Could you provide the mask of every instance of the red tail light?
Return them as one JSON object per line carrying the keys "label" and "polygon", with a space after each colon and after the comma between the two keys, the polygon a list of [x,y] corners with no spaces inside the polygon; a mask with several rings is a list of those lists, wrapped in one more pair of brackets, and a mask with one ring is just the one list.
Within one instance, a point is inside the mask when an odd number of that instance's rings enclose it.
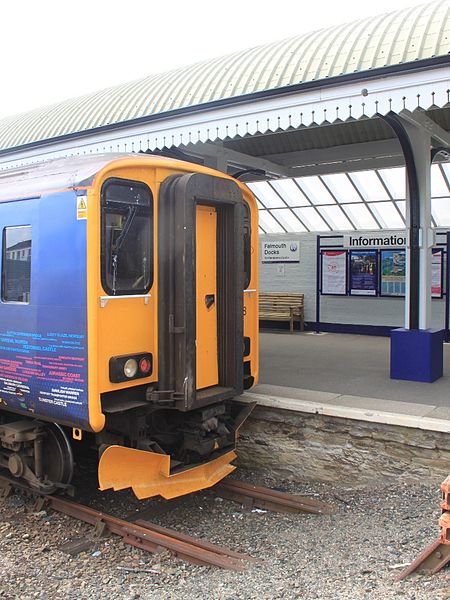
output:
{"label": "red tail light", "polygon": [[148,358],[144,357],[139,362],[139,371],[144,375],[148,374],[150,372],[151,368],[151,362]]}

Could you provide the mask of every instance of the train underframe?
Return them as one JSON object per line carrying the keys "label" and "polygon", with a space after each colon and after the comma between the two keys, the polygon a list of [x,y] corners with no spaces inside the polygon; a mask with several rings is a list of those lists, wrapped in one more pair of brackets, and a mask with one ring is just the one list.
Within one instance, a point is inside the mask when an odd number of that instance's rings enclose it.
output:
{"label": "train underframe", "polygon": [[[117,403],[106,410],[106,427],[98,434],[90,434],[90,445],[97,448],[99,457],[99,488],[119,490],[131,487],[139,499],[159,495],[169,498],[212,486],[235,468],[230,463],[236,457],[234,450],[239,428],[254,406],[234,401],[221,402],[184,413],[172,407],[159,406],[148,402],[132,403],[128,400],[128,407]],[[41,493],[50,494],[59,491],[73,493],[71,482],[75,466],[73,450],[72,428],[34,418],[25,418],[13,413],[2,412],[0,419],[0,466],[18,479],[25,480],[29,486]]]}

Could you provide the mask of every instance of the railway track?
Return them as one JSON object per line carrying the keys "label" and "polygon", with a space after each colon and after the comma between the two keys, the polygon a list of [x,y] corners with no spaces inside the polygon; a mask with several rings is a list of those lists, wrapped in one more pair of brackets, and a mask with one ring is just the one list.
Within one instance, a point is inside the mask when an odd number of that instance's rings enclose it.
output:
{"label": "railway track", "polygon": [[[155,524],[143,518],[131,521],[115,517],[74,501],[52,495],[45,496],[31,490],[28,486],[12,478],[0,475],[0,496],[6,497],[13,489],[23,490],[37,497],[37,510],[51,509],[94,526],[94,533],[101,534],[107,532],[120,536],[125,543],[152,553],[166,549],[176,556],[194,564],[209,565],[239,571],[244,570],[249,562],[259,562],[250,556]],[[251,485],[235,480],[228,480],[212,489],[217,495],[240,502],[246,508],[257,507],[280,512],[306,512],[318,514],[330,514],[334,511],[332,507],[317,500],[301,497]],[[74,543],[69,542],[67,550],[76,552],[85,549],[88,542],[87,538]]]}
{"label": "railway track", "polygon": [[224,479],[212,489],[217,495],[240,503],[247,509],[258,508],[276,512],[289,513],[306,513],[322,515],[330,515],[335,513],[336,509],[331,505],[312,498],[290,494],[268,488],[257,486],[233,479]]}

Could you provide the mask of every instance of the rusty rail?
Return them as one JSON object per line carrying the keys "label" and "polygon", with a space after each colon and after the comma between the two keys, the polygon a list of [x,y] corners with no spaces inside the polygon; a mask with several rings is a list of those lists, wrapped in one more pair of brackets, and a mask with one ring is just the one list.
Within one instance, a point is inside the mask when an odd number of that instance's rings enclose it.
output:
{"label": "rusty rail", "polygon": [[272,511],[286,513],[307,513],[325,515],[330,515],[336,512],[335,507],[318,500],[303,496],[295,495],[263,487],[256,486],[232,479],[224,479],[212,489],[218,496],[241,503],[245,509],[251,509],[255,507]]}
{"label": "rusty rail", "polygon": [[[158,552],[166,548],[176,556],[194,564],[211,565],[226,569],[244,570],[247,562],[256,562],[254,558],[227,548],[157,525],[141,518],[135,521],[124,520],[75,502],[54,495],[44,496],[32,490],[26,485],[14,479],[0,475],[0,498],[6,494],[8,489],[20,489],[37,496],[42,508],[49,508],[92,525],[97,529],[121,536],[125,543],[149,552]],[[239,502],[247,509],[255,507],[278,512],[291,513],[332,514],[336,511],[333,506],[312,498],[290,494],[230,479],[221,482],[211,489],[219,496]],[[83,539],[73,545],[83,549]]]}
{"label": "rusty rail", "polygon": [[407,567],[402,571],[398,577],[399,580],[405,579],[406,577],[415,572],[425,575],[435,574],[447,565],[450,560],[450,546],[442,543],[439,537],[429,546]]}
{"label": "rusty rail", "polygon": [[[55,496],[43,496],[36,493],[43,508],[50,508],[66,515],[104,529],[109,532],[120,536],[125,543],[149,552],[156,552],[167,549],[177,556],[191,563],[205,565],[210,565],[233,570],[244,570],[247,562],[256,560],[247,555],[188,536],[179,532],[161,527],[147,521],[133,523],[101,512],[84,505]],[[4,488],[15,488],[30,491],[29,487],[7,477],[0,476],[0,485]]]}

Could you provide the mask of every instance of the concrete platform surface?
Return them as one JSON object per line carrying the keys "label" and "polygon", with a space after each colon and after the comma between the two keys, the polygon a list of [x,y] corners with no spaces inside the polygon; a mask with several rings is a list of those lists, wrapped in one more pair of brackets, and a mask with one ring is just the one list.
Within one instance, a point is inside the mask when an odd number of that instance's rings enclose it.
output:
{"label": "concrete platform surface", "polygon": [[374,398],[335,394],[317,391],[260,384],[246,392],[241,398],[247,402],[256,402],[261,406],[272,408],[312,414],[322,414],[328,416],[383,424],[400,426],[444,433],[450,433],[450,408],[414,403],[394,401]]}
{"label": "concrete platform surface", "polygon": [[389,378],[389,338],[342,334],[278,333],[261,333],[260,342],[260,383],[242,396],[247,401],[256,401],[262,406],[408,427],[446,433],[450,432],[450,345],[444,345],[444,377],[433,383],[422,383],[393,380]]}
{"label": "concrete platform surface", "polygon": [[389,372],[390,348],[390,338],[345,334],[283,333],[263,332],[260,337],[260,383],[347,396],[387,400],[410,404],[418,404],[433,407],[450,407],[450,345],[444,344],[444,376],[433,383],[423,383],[395,380],[391,380]]}

